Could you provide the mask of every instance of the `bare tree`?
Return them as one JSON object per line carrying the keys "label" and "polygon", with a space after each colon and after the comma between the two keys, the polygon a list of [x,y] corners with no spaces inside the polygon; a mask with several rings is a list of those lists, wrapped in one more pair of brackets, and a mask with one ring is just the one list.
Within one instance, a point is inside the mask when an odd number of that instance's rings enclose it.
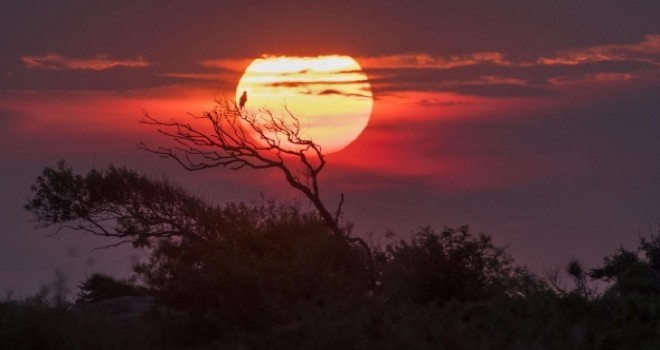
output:
{"label": "bare tree", "polygon": [[333,215],[322,201],[319,189],[319,174],[326,164],[322,148],[310,138],[304,137],[299,120],[286,106],[283,115],[277,116],[267,109],[260,109],[256,113],[238,107],[231,99],[216,100],[216,106],[211,112],[204,112],[202,116],[188,115],[194,120],[201,120],[206,122],[204,127],[176,120],[164,121],[154,118],[145,112],[141,123],[158,127],[158,132],[169,137],[175,141],[175,146],[151,148],[142,143],[141,148],[165,158],[172,158],[187,170],[193,171],[218,167],[224,167],[236,170],[244,168],[263,169],[274,168],[282,172],[286,180],[291,186],[304,194],[312,203],[325,223],[330,227],[334,234],[361,245],[369,251],[368,247],[362,239],[348,236],[347,232],[340,227],[339,220],[344,199],[342,193],[339,205]]}
{"label": "bare tree", "polygon": [[[545,272],[545,280],[552,290],[560,295],[564,296],[572,294],[578,295],[590,301],[598,292],[597,287],[590,283],[589,278],[589,274],[583,266],[581,261],[576,258],[571,258],[563,270],[561,268],[557,267],[549,269]],[[566,274],[569,278],[573,288],[568,288],[562,278]]]}

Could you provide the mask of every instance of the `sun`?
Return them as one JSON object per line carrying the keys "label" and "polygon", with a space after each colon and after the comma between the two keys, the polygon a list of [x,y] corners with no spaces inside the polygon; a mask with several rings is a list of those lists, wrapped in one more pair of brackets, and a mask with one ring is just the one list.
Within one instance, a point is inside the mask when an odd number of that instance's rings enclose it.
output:
{"label": "sun", "polygon": [[340,151],[354,141],[362,132],[367,125],[373,108],[373,95],[368,78],[356,60],[348,56],[330,55],[332,56],[305,57],[267,56],[253,60],[242,75],[236,90],[236,102],[240,99],[243,92],[247,92],[248,99],[246,105],[247,112],[257,112],[261,109],[267,109],[276,115],[286,114],[286,108],[293,113],[300,122],[303,137],[311,139],[322,147],[324,154]]}

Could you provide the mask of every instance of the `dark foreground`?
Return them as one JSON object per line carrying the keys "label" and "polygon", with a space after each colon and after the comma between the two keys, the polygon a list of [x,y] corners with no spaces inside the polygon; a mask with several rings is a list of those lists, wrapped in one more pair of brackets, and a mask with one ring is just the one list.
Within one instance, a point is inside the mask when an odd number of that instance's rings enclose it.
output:
{"label": "dark foreground", "polygon": [[[66,299],[57,284],[32,298],[0,301],[0,349],[499,349],[660,349],[660,240],[656,235],[642,239],[636,251],[619,250],[604,259],[602,266],[587,270],[576,260],[568,262],[565,270],[539,277],[516,264],[504,250],[493,245],[488,235],[472,235],[466,226],[437,232],[427,228],[402,239],[393,234],[380,246],[351,238],[350,228],[330,229],[316,214],[299,210],[297,206],[272,203],[213,205],[166,181],[150,180],[125,169],[111,168],[78,176],[64,166],[46,170],[33,187],[33,196],[26,207],[44,226],[61,225],[95,234],[115,236],[151,252],[149,260],[136,265],[134,279],[125,281],[102,275],[93,275],[80,285],[75,301]],[[607,282],[600,292],[593,289],[593,282]]]}

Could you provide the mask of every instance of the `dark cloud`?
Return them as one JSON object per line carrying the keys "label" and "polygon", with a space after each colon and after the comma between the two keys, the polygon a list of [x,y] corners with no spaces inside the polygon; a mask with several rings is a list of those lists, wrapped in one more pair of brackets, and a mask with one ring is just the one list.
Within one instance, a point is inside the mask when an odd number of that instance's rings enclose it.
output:
{"label": "dark cloud", "polygon": [[64,57],[58,54],[50,53],[50,54],[38,56],[22,56],[21,60],[24,64],[26,68],[32,69],[49,70],[102,70],[111,69],[117,67],[141,68],[150,66],[152,64],[142,57],[137,57],[126,59],[116,59],[112,58],[107,55],[99,55],[89,58],[76,58]]}
{"label": "dark cloud", "polygon": [[124,91],[143,88],[156,87],[190,82],[191,78],[181,78],[164,75],[159,68],[146,68],[138,69],[122,67],[115,67],[107,70],[45,70],[19,69],[5,75],[0,81],[0,89],[25,90],[97,91]]}
{"label": "dark cloud", "polygon": [[472,96],[501,98],[516,97],[533,97],[554,96],[559,95],[557,91],[551,87],[542,85],[515,84],[503,83],[466,83],[462,82],[414,83],[400,83],[382,86],[373,83],[374,93],[378,98],[384,98],[380,95],[385,95],[405,91],[432,92],[440,92],[455,93],[463,95]]}
{"label": "dark cloud", "polygon": [[[45,57],[52,52],[65,57],[93,58],[103,54],[125,64],[137,56],[160,67],[132,72],[112,69],[116,74],[72,74],[70,89],[125,89],[174,83],[178,81],[158,74],[176,73],[193,77],[204,70],[198,63],[208,59],[258,57],[264,54],[288,54],[311,55],[338,53],[360,56],[374,56],[418,52],[434,55],[468,55],[478,52],[502,52],[511,60],[529,60],[564,50],[602,45],[639,43],[649,34],[660,33],[660,3],[654,0],[630,2],[588,0],[577,2],[568,1],[499,3],[483,0],[460,2],[445,0],[420,0],[413,3],[364,0],[341,3],[317,1],[300,2],[289,0],[274,2],[253,0],[226,2],[203,0],[192,4],[171,0],[118,1],[97,3],[74,0],[58,1],[56,5],[45,0],[4,1],[0,6],[0,72],[11,76],[2,79],[1,88],[48,88],[67,89],[66,80],[54,74],[43,76],[19,72],[21,57]],[[587,74],[585,65],[580,65],[583,72],[571,72],[571,66],[528,70],[482,64],[478,66],[437,72],[422,71],[396,72],[390,80],[414,90],[410,80],[424,89],[443,90],[436,85],[424,82],[445,82],[485,74],[522,77],[537,85],[561,74]],[[605,71],[633,69],[623,67],[626,63],[610,63],[613,67],[602,67]],[[541,93],[539,87],[522,93]]]}
{"label": "dark cloud", "polygon": [[543,65],[539,65],[532,67],[528,67],[517,70],[514,68],[511,69],[511,76],[516,76],[531,82],[542,83],[546,83],[553,79],[564,77],[577,76],[581,76],[600,73],[631,73],[652,70],[658,70],[658,66],[649,62],[631,61],[626,60],[618,61],[610,60],[612,61],[593,62],[571,65],[555,65],[549,66]]}
{"label": "dark cloud", "polygon": [[193,83],[206,86],[210,89],[222,90],[234,87],[243,71],[237,72],[234,67],[224,67],[209,61],[168,62],[154,62],[142,56],[132,57],[101,55],[68,57],[58,53],[51,53],[43,55],[31,56],[27,55],[17,56],[8,61],[4,71],[0,71],[0,89],[21,90],[99,91],[120,91]]}
{"label": "dark cloud", "polygon": [[[309,69],[303,69],[298,71],[292,72],[282,72],[278,73],[278,75],[285,76],[289,76],[293,75],[293,76],[305,74],[309,72]],[[345,71],[342,71],[338,73],[345,73]]]}
{"label": "dark cloud", "polygon": [[416,104],[421,107],[443,107],[466,106],[471,106],[476,104],[474,102],[460,101],[438,101],[426,99],[421,99],[423,100],[419,100]]}
{"label": "dark cloud", "polygon": [[533,97],[550,96],[558,94],[553,89],[541,86],[533,86],[513,84],[462,84],[452,88],[449,91],[465,95],[488,97]]}
{"label": "dark cloud", "polygon": [[605,44],[637,42],[646,34],[660,33],[660,3],[654,0],[629,2],[591,0],[583,1],[521,2],[498,3],[487,0],[461,1],[439,0],[421,0],[412,2],[364,0],[347,2],[300,1],[198,1],[193,4],[177,1],[117,1],[100,3],[71,0],[53,2],[29,0],[3,2],[0,8],[0,40],[5,58],[23,55],[42,55],[49,52],[88,56],[102,53],[117,56],[142,56],[160,61],[185,62],[214,57],[256,57],[264,53],[281,54],[314,54],[343,53],[354,55],[379,55],[407,52],[426,52],[436,54],[468,53],[482,51],[510,52],[521,57],[564,49]]}
{"label": "dark cloud", "polygon": [[[390,68],[370,69],[366,70],[376,94],[403,91],[454,92],[472,95],[492,97],[523,96],[546,96],[555,94],[551,82],[557,80],[564,81],[581,79],[587,76],[602,73],[632,73],[659,70],[657,65],[649,62],[631,61],[616,61],[589,62],[580,64],[568,65],[517,64],[513,65],[477,64],[450,68]],[[508,80],[516,80],[515,84],[505,82]]]}
{"label": "dark cloud", "polygon": [[343,85],[356,84],[363,85],[369,81],[364,80],[342,81],[336,81],[328,80],[326,81],[285,81],[277,82],[266,84],[266,86],[275,87],[295,88],[312,86],[317,85]]}
{"label": "dark cloud", "polygon": [[326,89],[317,93],[317,95],[323,96],[324,95],[338,95],[347,97],[366,98],[371,98],[371,96],[370,95],[366,95],[354,93],[348,93],[335,89]]}

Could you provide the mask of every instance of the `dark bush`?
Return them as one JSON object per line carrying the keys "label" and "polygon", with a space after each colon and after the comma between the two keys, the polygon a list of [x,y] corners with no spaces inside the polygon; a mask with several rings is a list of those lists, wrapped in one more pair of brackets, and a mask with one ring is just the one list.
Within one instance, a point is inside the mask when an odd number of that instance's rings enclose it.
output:
{"label": "dark bush", "polygon": [[432,303],[443,304],[452,300],[464,301],[477,300],[505,293],[515,286],[514,279],[515,267],[510,257],[500,248],[494,246],[489,236],[481,235],[475,237],[469,234],[468,227],[464,226],[457,229],[447,228],[438,234],[428,227],[413,235],[410,240],[400,240],[386,247],[385,262],[383,267],[381,295],[386,301],[394,303]]}
{"label": "dark bush", "polygon": [[277,206],[271,203],[263,206],[230,205],[217,212],[218,233],[214,240],[202,242],[185,238],[178,240],[162,240],[154,251],[149,262],[138,266],[137,270],[154,292],[162,305],[177,312],[179,316],[165,315],[164,320],[171,325],[173,317],[177,318],[179,330],[170,329],[166,334],[184,337],[178,341],[204,342],[235,333],[260,334],[280,325],[295,322],[299,318],[301,304],[331,309],[340,304],[356,305],[364,301],[367,294],[369,278],[366,257],[363,250],[332,234],[323,221],[313,214],[302,213],[294,206]]}
{"label": "dark bush", "polygon": [[81,284],[79,286],[79,292],[76,301],[77,304],[85,304],[97,302],[102,300],[126,296],[140,296],[145,295],[149,292],[146,287],[137,286],[129,281],[119,280],[111,276],[105,275],[106,274],[94,273]]}

